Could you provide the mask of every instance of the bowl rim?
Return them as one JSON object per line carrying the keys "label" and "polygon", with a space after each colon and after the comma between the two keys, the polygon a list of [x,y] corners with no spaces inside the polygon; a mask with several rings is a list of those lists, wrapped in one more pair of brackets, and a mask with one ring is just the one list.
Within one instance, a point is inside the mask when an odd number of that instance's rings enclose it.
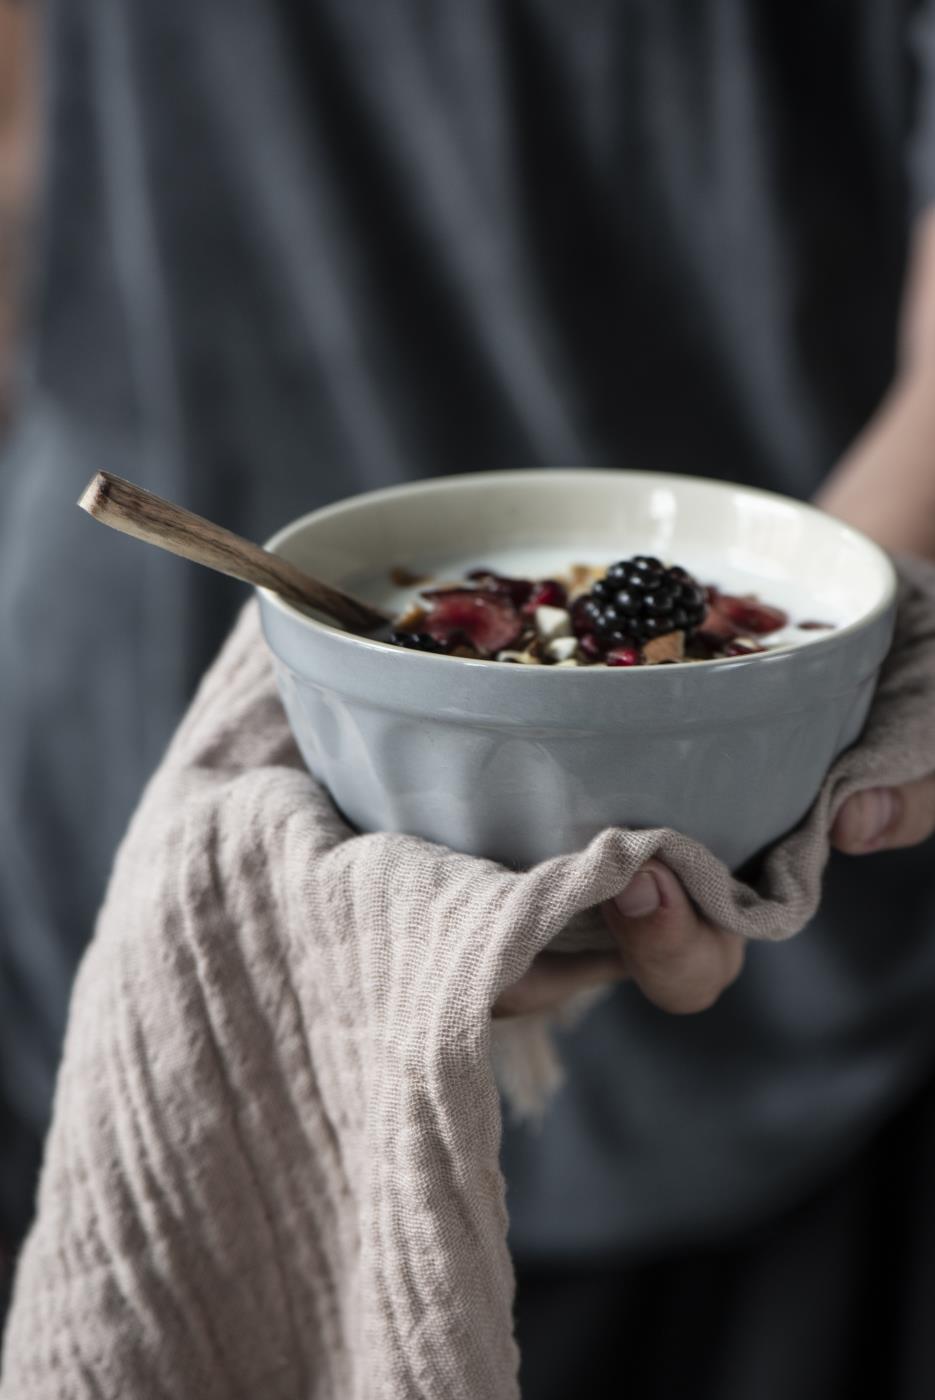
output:
{"label": "bowl rim", "polygon": [[[893,606],[900,582],[891,558],[883,548],[862,532],[813,505],[775,491],[719,478],[622,468],[546,467],[479,471],[419,479],[352,495],[318,508],[288,522],[267,539],[263,547],[273,553],[314,521],[318,523],[385,499],[415,495],[429,488],[439,491],[478,481],[516,483],[545,478],[624,477],[668,484],[684,484],[733,490],[781,504],[817,518],[855,542],[880,564],[886,581],[880,600],[871,609],[844,626],[813,636],[805,646],[789,643],[745,656],[673,662],[663,666],[610,667],[602,666],[537,666],[453,656],[442,653],[409,652],[422,663],[465,666],[528,675],[562,674],[579,677],[589,673],[604,675],[620,672],[632,676],[679,672],[706,673],[712,669],[745,668],[768,657],[776,659],[833,649],[858,632],[869,628]],[[399,655],[399,646],[364,637],[333,624],[318,620],[266,587],[256,587],[256,592],[273,608],[312,631],[373,651]]]}

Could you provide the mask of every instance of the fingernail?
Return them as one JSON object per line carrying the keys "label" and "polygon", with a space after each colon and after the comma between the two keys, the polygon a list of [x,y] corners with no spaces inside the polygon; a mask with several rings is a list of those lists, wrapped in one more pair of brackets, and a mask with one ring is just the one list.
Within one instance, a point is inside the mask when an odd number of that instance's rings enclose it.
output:
{"label": "fingernail", "polygon": [[857,841],[864,846],[870,846],[884,835],[894,819],[896,808],[896,799],[891,789],[880,788],[869,790],[860,795],[856,827]]}
{"label": "fingernail", "polygon": [[624,916],[630,918],[645,917],[655,912],[660,907],[661,899],[659,887],[653,874],[648,871],[639,872],[625,889],[615,897],[615,903],[619,912]]}

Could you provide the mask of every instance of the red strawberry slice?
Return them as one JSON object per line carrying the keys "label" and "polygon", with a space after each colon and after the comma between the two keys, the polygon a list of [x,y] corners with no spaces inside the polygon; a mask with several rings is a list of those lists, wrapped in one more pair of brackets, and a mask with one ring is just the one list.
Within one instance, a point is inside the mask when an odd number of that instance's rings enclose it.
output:
{"label": "red strawberry slice", "polygon": [[522,629],[522,623],[516,608],[506,595],[483,589],[452,589],[432,595],[432,609],[420,625],[420,629],[441,642],[449,641],[455,632],[463,632],[480,651],[492,654],[509,647],[517,640]]}
{"label": "red strawberry slice", "polygon": [[[771,633],[785,626],[788,622],[788,615],[780,609],[766,605],[755,599],[721,594],[714,605],[716,613],[730,622],[737,633],[764,635]],[[704,625],[705,630],[713,630],[706,619]]]}

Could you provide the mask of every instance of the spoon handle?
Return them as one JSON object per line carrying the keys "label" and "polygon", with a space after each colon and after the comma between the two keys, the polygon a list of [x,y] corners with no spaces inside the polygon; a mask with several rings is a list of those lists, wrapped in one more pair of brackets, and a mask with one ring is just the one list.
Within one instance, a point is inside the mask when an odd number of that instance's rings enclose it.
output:
{"label": "spoon handle", "polygon": [[249,541],[134,484],[102,470],[93,477],[77,503],[95,519],[129,535],[244,582],[272,590],[289,601],[322,612],[355,632],[371,631],[387,622],[388,615],[353,597],[311,577],[292,564]]}

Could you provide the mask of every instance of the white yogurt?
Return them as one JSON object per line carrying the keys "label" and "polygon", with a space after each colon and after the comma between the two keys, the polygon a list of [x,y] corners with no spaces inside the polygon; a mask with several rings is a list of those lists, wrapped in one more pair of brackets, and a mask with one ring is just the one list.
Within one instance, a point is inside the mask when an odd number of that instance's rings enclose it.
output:
{"label": "white yogurt", "polygon": [[[576,563],[605,567],[614,560],[608,558],[605,551],[576,550],[573,556],[550,547],[537,547],[427,561],[423,566],[400,560],[401,566],[416,571],[417,566],[430,576],[430,581],[402,588],[394,586],[386,573],[356,580],[354,588],[396,614],[416,599],[420,588],[463,582],[467,571],[488,566],[495,573],[530,579],[542,579],[564,574]],[[728,563],[713,561],[684,551],[677,560],[662,559],[665,564],[679,563],[701,583],[715,585],[721,592],[740,596],[753,595],[761,602],[782,609],[790,617],[791,624],[761,639],[770,649],[807,644],[828,636],[827,630],[801,630],[796,623],[818,621],[840,627],[854,620],[824,602],[817,602],[807,588],[791,579],[764,578],[764,574],[742,570]]]}

